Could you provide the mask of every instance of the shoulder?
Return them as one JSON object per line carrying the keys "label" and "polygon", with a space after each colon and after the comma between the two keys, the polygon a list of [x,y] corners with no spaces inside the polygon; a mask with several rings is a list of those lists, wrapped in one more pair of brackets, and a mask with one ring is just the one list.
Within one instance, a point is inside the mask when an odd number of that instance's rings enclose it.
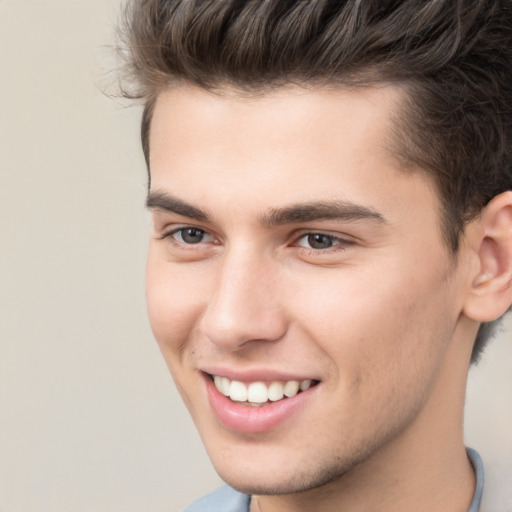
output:
{"label": "shoulder", "polygon": [[228,486],[225,486],[201,498],[185,509],[183,512],[249,512],[250,496],[238,492]]}

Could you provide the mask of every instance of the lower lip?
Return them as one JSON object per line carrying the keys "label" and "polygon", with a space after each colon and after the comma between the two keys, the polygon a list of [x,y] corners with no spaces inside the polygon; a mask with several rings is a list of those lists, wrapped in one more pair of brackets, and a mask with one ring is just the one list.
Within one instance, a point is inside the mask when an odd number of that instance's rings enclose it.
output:
{"label": "lower lip", "polygon": [[305,391],[299,393],[293,397],[255,407],[251,406],[245,406],[232,401],[219,392],[209,376],[205,376],[207,393],[212,410],[223,425],[233,430],[245,433],[259,433],[271,430],[275,428],[295,414],[299,410],[315,391],[318,385],[312,387]]}

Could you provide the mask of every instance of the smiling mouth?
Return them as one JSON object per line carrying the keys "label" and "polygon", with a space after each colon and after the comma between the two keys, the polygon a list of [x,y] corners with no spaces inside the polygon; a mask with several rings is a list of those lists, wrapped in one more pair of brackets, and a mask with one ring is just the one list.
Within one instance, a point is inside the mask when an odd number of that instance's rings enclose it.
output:
{"label": "smiling mouth", "polygon": [[261,381],[247,382],[243,382],[215,375],[209,375],[218,391],[232,401],[245,406],[259,407],[272,402],[276,402],[290,398],[318,384],[319,381],[310,379],[300,380],[279,381],[265,382]]}

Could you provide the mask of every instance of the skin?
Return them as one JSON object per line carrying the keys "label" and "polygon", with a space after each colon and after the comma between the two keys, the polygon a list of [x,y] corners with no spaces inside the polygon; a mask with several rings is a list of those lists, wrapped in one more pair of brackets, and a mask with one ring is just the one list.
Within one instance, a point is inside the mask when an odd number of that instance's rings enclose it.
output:
{"label": "skin", "polygon": [[[465,311],[480,311],[473,295],[476,282],[485,273],[479,251],[485,233],[480,220],[469,226],[455,259],[441,238],[438,196],[433,185],[424,173],[403,170],[393,157],[389,142],[391,119],[400,107],[402,91],[389,87],[351,91],[308,90],[292,87],[251,99],[226,90],[216,95],[187,85],[161,93],[156,104],[150,138],[150,160],[153,228],[147,266],[147,297],[150,320],[157,341],[220,477],[236,488],[253,495],[251,511],[466,511],[474,492],[474,475],[465,453],[462,434],[464,391],[472,344],[481,318]],[[213,366],[238,371],[289,371],[320,381],[300,410],[271,430],[254,434],[239,433],[222,425],[212,411],[205,392],[203,368]],[[279,223],[268,222],[271,214],[294,206],[321,202],[351,207],[358,215],[312,220],[281,218]],[[324,234],[325,248],[311,248],[309,233]],[[195,243],[184,242],[182,228],[197,228]]]}

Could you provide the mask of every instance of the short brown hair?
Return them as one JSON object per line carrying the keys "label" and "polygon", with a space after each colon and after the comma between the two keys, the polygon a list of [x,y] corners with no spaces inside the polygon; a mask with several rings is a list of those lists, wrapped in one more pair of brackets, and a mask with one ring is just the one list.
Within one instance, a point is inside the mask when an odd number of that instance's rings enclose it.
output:
{"label": "short brown hair", "polygon": [[[159,93],[174,84],[186,82],[214,91],[227,85],[252,94],[261,94],[287,84],[362,87],[388,83],[400,84],[407,93],[406,107],[396,127],[401,143],[396,152],[403,161],[430,174],[436,183],[443,208],[442,232],[448,246],[455,255],[466,223],[475,217],[490,200],[503,191],[512,189],[512,0],[133,0],[126,6],[125,33],[130,87],[123,90],[126,97],[143,99],[145,104],[141,135],[146,160],[149,164],[149,131],[154,103]],[[481,326],[471,360],[477,359],[495,324],[491,322]]]}

